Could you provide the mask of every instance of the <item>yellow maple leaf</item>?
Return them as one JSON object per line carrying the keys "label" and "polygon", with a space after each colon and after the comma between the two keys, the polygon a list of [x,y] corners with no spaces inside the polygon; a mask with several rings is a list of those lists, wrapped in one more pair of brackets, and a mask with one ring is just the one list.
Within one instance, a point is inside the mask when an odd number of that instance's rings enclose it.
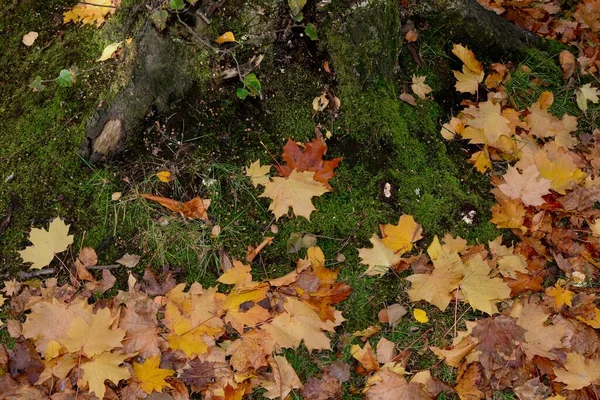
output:
{"label": "yellow maple leaf", "polygon": [[600,381],[600,359],[591,359],[586,361],[585,357],[581,354],[570,352],[572,353],[567,353],[566,361],[564,364],[565,369],[555,367],[554,372],[556,376],[555,381],[562,382],[568,386],[564,387],[568,390],[578,390],[593,384],[598,384]]}
{"label": "yellow maple leaf", "polygon": [[263,395],[270,399],[280,398],[285,399],[293,389],[301,389],[303,386],[295,371],[284,356],[273,356],[268,360],[273,373],[274,381],[263,380],[262,385],[268,391]]}
{"label": "yellow maple leaf", "polygon": [[402,215],[399,219],[399,221],[397,225],[386,224],[382,229],[384,236],[382,240],[383,244],[388,248],[401,255],[412,250],[413,243],[421,239],[422,227],[416,223],[413,217],[409,215]]}
{"label": "yellow maple leaf", "polygon": [[154,391],[160,392],[165,388],[171,388],[172,386],[164,380],[174,375],[175,371],[170,369],[163,369],[159,368],[160,362],[160,355],[155,356],[147,359],[141,364],[135,362],[133,366],[133,373],[134,377],[140,384],[141,389],[147,394],[150,394]]}
{"label": "yellow maple leaf", "polygon": [[369,266],[370,267],[363,273],[368,276],[383,276],[389,269],[391,267],[397,264],[401,260],[401,256],[383,244],[382,241],[375,233],[369,241],[373,244],[373,248],[362,248],[358,249],[361,260],[361,263]]}
{"label": "yellow maple leaf", "polygon": [[474,73],[479,73],[483,72],[483,67],[482,63],[477,60],[473,52],[466,47],[459,44],[453,44],[452,53],[456,56],[463,62],[464,66]]}
{"label": "yellow maple leaf", "polygon": [[104,352],[81,364],[81,368],[83,371],[81,378],[84,384],[88,384],[90,392],[94,393],[98,398],[103,399],[105,392],[105,381],[108,380],[116,384],[121,380],[129,379],[131,375],[128,369],[120,366],[126,359],[131,357],[131,354],[120,354],[108,352]]}
{"label": "yellow maple leaf", "polygon": [[490,269],[488,265],[479,254],[468,260],[464,265],[463,279],[459,284],[460,289],[464,299],[467,302],[475,309],[491,315],[498,312],[498,310],[495,304],[499,301],[510,298],[511,289],[502,279],[495,277],[493,278],[489,277]]}
{"label": "yellow maple leaf", "polygon": [[237,260],[233,260],[233,267],[223,273],[217,280],[218,282],[226,284],[231,284],[236,286],[234,287],[244,286],[252,281],[251,268],[249,265],[245,265],[241,262]]}
{"label": "yellow maple leaf", "polygon": [[424,300],[444,311],[453,298],[450,293],[457,288],[459,283],[463,277],[464,266],[458,254],[448,252],[445,248],[440,248],[437,259],[433,260],[434,268],[431,274],[415,274],[406,278],[411,284],[411,288],[407,290],[410,300],[414,302]]}
{"label": "yellow maple leaf", "polygon": [[220,330],[203,325],[198,326],[193,324],[190,319],[183,315],[175,303],[170,301],[166,304],[163,322],[170,331],[170,333],[166,338],[170,348],[183,351],[188,357],[192,358],[197,355],[203,354],[208,351],[208,347],[202,336],[205,334],[215,334]]}
{"label": "yellow maple leaf", "polygon": [[126,334],[123,329],[111,327],[115,319],[111,314],[110,308],[104,308],[99,310],[91,317],[91,323],[80,317],[75,318],[67,331],[68,338],[63,339],[62,343],[69,352],[81,352],[89,358],[112,349],[122,347],[121,342]]}
{"label": "yellow maple leaf", "polygon": [[492,208],[492,217],[491,222],[495,224],[499,228],[506,228],[510,229],[515,228],[526,232],[526,229],[523,225],[526,211],[522,204],[519,200],[503,199],[499,199],[499,203],[494,205]]}
{"label": "yellow maple leaf", "polygon": [[[264,308],[256,304],[265,298],[269,289],[268,285],[262,285],[255,288],[240,288],[232,291],[223,302],[223,306],[227,313],[224,319],[226,323],[230,323],[233,328],[242,334],[244,326],[253,326],[260,322],[264,321],[270,317],[270,313]],[[244,311],[240,309],[241,304],[254,301],[255,305]]]}
{"label": "yellow maple leaf", "polygon": [[157,178],[162,182],[167,183],[171,181],[171,177],[172,175],[170,171],[166,170],[162,171],[158,171],[160,172],[156,173]]}
{"label": "yellow maple leaf", "polygon": [[268,175],[271,169],[271,165],[261,166],[260,161],[261,160],[257,160],[249,165],[246,169],[246,174],[250,179],[253,186],[256,187],[260,185],[265,186],[269,183],[270,180]]}
{"label": "yellow maple leaf", "polygon": [[48,265],[52,260],[56,254],[65,251],[73,242],[73,235],[68,235],[69,225],[67,225],[59,218],[55,218],[49,225],[48,232],[44,229],[32,228],[29,237],[29,241],[34,245],[26,247],[26,249],[18,252],[25,263],[33,263],[30,268],[33,269],[40,269]]}
{"label": "yellow maple leaf", "polygon": [[417,76],[413,75],[412,79],[412,83],[411,87],[413,92],[421,99],[425,99],[427,95],[433,91],[431,87],[425,83],[426,76]]}
{"label": "yellow maple leaf", "polygon": [[486,144],[498,147],[501,141],[501,137],[505,136],[509,139],[513,134],[513,130],[511,129],[510,120],[506,118],[502,111],[500,104],[494,104],[491,100],[478,104],[478,107],[472,106],[464,110],[464,114],[473,118],[464,123],[470,127],[481,131],[481,132],[465,129],[462,134],[463,138],[470,139],[470,144]]}
{"label": "yellow maple leaf", "polygon": [[485,173],[487,170],[491,170],[492,166],[488,151],[485,145],[483,150],[473,153],[469,160],[468,159],[469,163],[473,164],[476,169],[481,173]]}
{"label": "yellow maple leaf", "polygon": [[69,11],[64,14],[63,23],[74,22],[80,22],[84,24],[95,24],[98,28],[104,23],[108,14],[115,14],[117,6],[113,5],[111,0],[94,0],[93,3],[80,3],[76,5]]}
{"label": "yellow maple leaf", "polygon": [[368,341],[362,349],[359,345],[353,345],[350,350],[352,357],[359,361],[364,368],[367,372],[372,371],[379,369],[379,363],[378,363],[373,350],[369,342]]}
{"label": "yellow maple leaf", "polygon": [[298,172],[297,170],[293,170],[289,176],[285,178],[281,177],[275,177],[265,185],[265,191],[258,197],[267,197],[272,199],[269,209],[274,213],[276,220],[283,215],[288,213],[290,206],[296,216],[302,216],[309,220],[312,212],[316,210],[312,203],[312,197],[318,197],[330,190],[324,184],[313,179],[315,172],[311,171]]}
{"label": "yellow maple leaf", "polygon": [[287,297],[286,301],[283,305],[286,312],[276,316],[271,323],[264,326],[279,347],[284,348],[297,348],[300,344],[302,340],[309,351],[316,349],[320,350],[325,349],[330,349],[330,339],[325,335],[324,331],[333,331],[335,327],[343,321],[341,317],[332,323],[331,321],[323,322],[317,313],[309,306],[305,303],[292,297]]}
{"label": "yellow maple leaf", "polygon": [[65,354],[58,357],[44,360],[44,369],[41,375],[40,375],[36,384],[42,384],[53,376],[62,379],[66,378],[71,370],[79,363],[79,354]]}
{"label": "yellow maple leaf", "polygon": [[583,181],[587,174],[576,166],[571,156],[566,152],[558,152],[551,154],[552,158],[551,160],[546,151],[540,150],[534,156],[536,166],[542,177],[551,181],[551,189],[561,194],[566,194],[566,190]]}
{"label": "yellow maple leaf", "polygon": [[234,42],[236,41],[233,32],[229,31],[227,31],[217,38],[215,41],[217,44],[221,44],[230,42]]}
{"label": "yellow maple leaf", "polygon": [[554,307],[557,312],[561,310],[564,305],[572,306],[572,300],[575,293],[563,288],[557,284],[555,286],[546,289],[546,293],[554,299]]}
{"label": "yellow maple leaf", "polygon": [[457,71],[453,71],[454,76],[457,80],[455,87],[458,92],[465,93],[475,94],[477,92],[479,85],[482,81],[484,77],[484,72],[476,73],[468,69],[466,65],[463,65],[462,72]]}
{"label": "yellow maple leaf", "polygon": [[92,307],[84,300],[76,300],[66,304],[59,302],[56,298],[52,297],[51,301],[43,302],[39,302],[31,306],[31,311],[23,325],[22,333],[24,337],[32,339],[36,345],[37,350],[42,354],[46,354],[47,346],[53,341],[61,341],[67,338],[67,332],[75,318],[82,318],[88,322],[91,322],[92,314]]}

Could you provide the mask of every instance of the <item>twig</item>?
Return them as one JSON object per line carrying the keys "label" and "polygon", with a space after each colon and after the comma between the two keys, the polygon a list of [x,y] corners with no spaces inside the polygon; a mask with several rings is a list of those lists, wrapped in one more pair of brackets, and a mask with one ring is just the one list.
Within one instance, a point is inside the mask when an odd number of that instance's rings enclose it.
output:
{"label": "twig", "polygon": [[420,340],[427,334],[433,331],[433,330],[431,327],[424,332],[416,339],[412,342],[401,352],[391,360],[391,362],[395,362],[407,351],[416,343]]}
{"label": "twig", "polygon": [[113,5],[104,5],[100,4],[92,3],[85,1],[80,1],[79,5],[80,4],[89,5],[99,7],[112,8],[116,9],[117,7]]}
{"label": "twig", "polygon": [[[17,274],[20,280],[25,280],[30,279],[38,277],[53,275],[59,272],[56,268],[53,267],[31,272],[26,272],[22,271]],[[94,270],[115,269],[123,266],[119,264],[112,264],[110,265],[99,265],[87,267],[88,270]]]}

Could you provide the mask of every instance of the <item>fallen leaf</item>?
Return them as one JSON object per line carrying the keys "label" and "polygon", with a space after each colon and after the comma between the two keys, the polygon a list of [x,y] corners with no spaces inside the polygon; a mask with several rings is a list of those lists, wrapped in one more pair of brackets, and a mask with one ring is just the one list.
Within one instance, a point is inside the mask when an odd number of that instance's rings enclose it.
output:
{"label": "fallen leaf", "polygon": [[464,278],[462,272],[464,269],[462,262],[457,254],[444,251],[438,258],[433,261],[435,267],[431,274],[415,274],[405,278],[411,282],[411,288],[406,291],[412,301],[424,300],[444,311],[450,302],[455,297],[449,294],[457,288],[459,283]]}
{"label": "fallen leaf", "polygon": [[40,35],[36,32],[32,31],[23,36],[22,40],[23,44],[24,44],[29,47],[32,46],[35,41],[38,37]]}
{"label": "fallen leaf", "polygon": [[161,182],[168,183],[170,182],[172,178],[171,177],[172,175],[170,171],[166,170],[165,170],[157,173],[156,174],[157,177]]}
{"label": "fallen leaf", "polygon": [[201,199],[200,197],[196,197],[186,202],[181,202],[171,199],[159,196],[144,194],[139,194],[144,198],[155,201],[172,211],[178,213],[186,218],[195,219],[199,219],[205,221],[209,220],[207,211],[210,205],[210,199]]}
{"label": "fallen leaf", "polygon": [[61,342],[69,352],[81,352],[89,358],[114,349],[123,347],[121,343],[126,333],[123,329],[111,327],[115,319],[111,314],[110,308],[99,309],[94,315],[93,313],[90,323],[83,318],[77,316],[71,323],[66,332],[68,338],[63,339]]}
{"label": "fallen leaf", "polygon": [[415,98],[412,95],[405,92],[402,92],[399,97],[400,100],[406,103],[416,107],[417,105]]}
{"label": "fallen leaf", "polygon": [[146,394],[150,394],[155,391],[160,393],[165,388],[173,388],[165,379],[174,375],[175,371],[168,369],[163,369],[159,368],[160,360],[160,355],[155,356],[147,359],[141,364],[135,362],[133,365],[133,376],[139,383],[141,388]]}
{"label": "fallen leaf", "polygon": [[24,263],[33,263],[30,268],[33,269],[40,269],[46,266],[51,262],[55,255],[66,250],[73,242],[73,235],[68,235],[69,225],[66,225],[60,218],[56,218],[51,221],[47,232],[45,229],[32,228],[30,232],[29,239],[32,245],[19,252]]}
{"label": "fallen leaf", "polygon": [[296,373],[285,357],[279,356],[273,356],[269,361],[274,377],[274,381],[263,381],[262,386],[268,391],[263,395],[270,399],[280,398],[282,399],[286,398],[293,389],[301,389],[303,386]]}
{"label": "fallen leaf", "polygon": [[378,315],[379,317],[379,321],[383,323],[389,323],[390,327],[394,327],[400,321],[403,316],[407,314],[407,311],[405,307],[399,304],[392,304],[386,308],[381,310]]}
{"label": "fallen leaf", "polygon": [[231,31],[227,31],[217,38],[215,41],[217,44],[221,44],[231,42],[235,42],[236,40],[234,35]]}
{"label": "fallen leaf", "polygon": [[572,306],[572,300],[575,293],[569,290],[563,288],[557,284],[553,287],[546,288],[546,294],[547,294],[554,299],[554,305],[555,311],[559,312],[564,305]]}
{"label": "fallen leaf", "polygon": [[366,399],[371,400],[433,400],[433,396],[429,395],[424,389],[423,385],[416,383],[408,383],[405,378],[389,369],[385,368],[377,372],[374,376],[373,383],[365,389]]}
{"label": "fallen leaf", "polygon": [[482,259],[480,255],[476,255],[468,260],[464,265],[464,278],[459,284],[460,289],[465,301],[469,303],[473,308],[491,315],[498,312],[498,310],[495,304],[500,301],[510,298],[511,291],[507,284],[501,279],[497,277],[490,277],[490,269],[487,263]]}
{"label": "fallen leaf", "polygon": [[483,72],[477,74],[472,71],[468,69],[466,65],[463,65],[462,72],[457,71],[453,71],[454,76],[457,80],[455,87],[458,92],[465,93],[475,94],[478,90],[479,85],[483,80],[484,76]]}
{"label": "fallen leaf", "polygon": [[402,215],[397,225],[386,224],[382,229],[383,237],[382,242],[385,246],[400,255],[407,252],[411,251],[414,243],[422,238],[422,229],[420,225],[416,223],[413,217],[409,215]]}
{"label": "fallen leaf", "polygon": [[290,206],[295,216],[301,216],[309,220],[312,212],[316,210],[312,203],[312,197],[318,197],[330,190],[322,183],[314,179],[315,173],[311,171],[298,172],[297,170],[293,170],[287,178],[275,177],[265,187],[265,191],[258,197],[267,197],[272,199],[269,209],[275,216],[276,220],[288,213]]}
{"label": "fallen leaf", "polygon": [[362,348],[358,345],[352,345],[350,352],[353,358],[359,361],[364,368],[366,372],[374,371],[379,369],[379,365],[376,358],[373,349],[368,341]]}
{"label": "fallen leaf", "polygon": [[566,353],[566,362],[563,363],[564,369],[560,368],[554,368],[554,373],[556,376],[555,381],[566,383],[566,390],[578,390],[593,384],[598,384],[600,381],[600,359],[591,359],[587,360],[583,355],[572,352]]}
{"label": "fallen leaf", "polygon": [[138,265],[139,262],[141,258],[139,255],[126,254],[124,256],[117,260],[116,259],[116,263],[117,263],[124,266],[128,268],[133,268]]}
{"label": "fallen leaf", "polygon": [[88,384],[90,392],[94,393],[100,399],[104,398],[106,390],[105,381],[108,380],[116,384],[123,380],[129,379],[131,375],[128,369],[120,366],[131,355],[107,352],[103,352],[90,360],[80,364],[83,371],[81,378],[84,384]]}
{"label": "fallen leaf", "polygon": [[411,43],[415,42],[418,38],[418,34],[416,30],[412,29],[405,33],[405,38],[407,41],[407,42]]}
{"label": "fallen leaf", "polygon": [[563,71],[563,79],[568,80],[573,74],[575,72],[576,64],[575,58],[573,54],[567,50],[563,50],[559,56],[559,62],[561,67]]}
{"label": "fallen leaf", "polygon": [[400,262],[401,257],[392,250],[386,246],[378,236],[375,233],[370,240],[374,248],[362,248],[358,249],[361,264],[369,265],[369,268],[363,273],[368,276],[382,276],[393,266]]}
{"label": "fallen leaf", "polygon": [[200,392],[205,386],[212,382],[215,377],[215,373],[214,366],[209,362],[200,360],[199,358],[194,358],[189,363],[189,368],[183,369],[179,377],[196,392]]}
{"label": "fallen leaf", "polygon": [[541,177],[535,165],[531,165],[524,170],[522,174],[514,167],[509,167],[506,174],[503,176],[505,183],[498,185],[498,188],[511,199],[519,199],[527,206],[540,206],[546,202],[542,197],[550,193],[551,181]]}
{"label": "fallen leaf", "polygon": [[376,350],[377,358],[377,363],[383,364],[393,362],[394,358],[396,355],[396,346],[394,343],[383,337],[378,341]]}
{"label": "fallen leaf", "polygon": [[587,111],[588,105],[587,107],[587,102],[590,101],[595,104],[597,104],[599,100],[598,94],[600,94],[597,88],[593,87],[592,88],[590,82],[580,87],[575,91],[576,97],[576,101],[579,108],[583,111]]}
{"label": "fallen leaf", "polygon": [[328,374],[326,374],[320,379],[313,377],[308,379],[301,392],[302,398],[306,400],[325,400],[341,398],[342,388],[340,381]]}
{"label": "fallen leaf", "polygon": [[123,43],[122,40],[121,42],[117,42],[107,45],[104,49],[99,59],[97,59],[97,62],[102,62],[115,57],[116,53],[121,47]]}
{"label": "fallen leaf", "polygon": [[474,73],[478,74],[483,72],[483,67],[482,63],[477,60],[473,52],[466,47],[465,47],[460,44],[453,44],[452,53],[459,58],[468,69]]}
{"label": "fallen leaf", "polygon": [[424,310],[416,308],[414,309],[413,310],[413,316],[415,319],[416,320],[421,323],[425,323],[429,322],[429,318]]}
{"label": "fallen leaf", "polygon": [[268,175],[271,169],[271,165],[267,165],[263,166],[260,165],[260,160],[256,160],[255,162],[251,163],[249,167],[246,168],[246,175],[250,178],[251,182],[254,187],[258,187],[259,185],[266,186],[270,180]]}
{"label": "fallen leaf", "polygon": [[431,87],[425,83],[426,76],[417,76],[413,75],[412,79],[412,83],[411,87],[413,92],[421,99],[425,99],[427,95],[433,91]]}
{"label": "fallen leaf", "polygon": [[335,176],[334,171],[343,158],[335,158],[332,160],[322,160],[327,150],[327,146],[319,133],[316,138],[306,144],[303,152],[297,143],[289,139],[285,145],[282,157],[286,164],[276,166],[277,173],[285,177],[289,177],[295,169],[298,172],[311,171],[315,172],[313,179],[326,185],[327,189],[331,190],[331,186],[327,182]]}
{"label": "fallen leaf", "polygon": [[80,22],[84,24],[96,25],[96,27],[100,27],[106,20],[108,14],[113,14],[116,12],[117,6],[112,4],[112,0],[95,0],[92,4],[86,2],[75,5],[71,10],[64,13],[63,23],[74,22]]}

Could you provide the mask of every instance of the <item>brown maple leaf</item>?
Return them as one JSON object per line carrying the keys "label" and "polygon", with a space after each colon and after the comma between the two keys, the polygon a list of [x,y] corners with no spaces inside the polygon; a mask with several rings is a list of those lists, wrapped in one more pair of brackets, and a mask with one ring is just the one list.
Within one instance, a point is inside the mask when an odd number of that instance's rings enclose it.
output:
{"label": "brown maple leaf", "polygon": [[212,363],[206,361],[202,361],[197,358],[195,358],[189,362],[189,368],[184,369],[179,376],[185,383],[191,387],[193,392],[199,392],[203,390],[203,388],[212,382],[215,376],[214,367]]}
{"label": "brown maple leaf", "polygon": [[284,147],[284,151],[282,157],[286,164],[280,166],[276,166],[277,172],[284,177],[288,177],[295,168],[298,172],[311,171],[315,172],[313,179],[320,182],[324,183],[330,191],[331,187],[328,183],[329,179],[335,176],[333,171],[339,164],[342,158],[336,158],[326,161],[322,159],[327,150],[327,146],[322,138],[318,133],[317,138],[305,144],[305,148],[303,152],[295,141],[289,139]]}

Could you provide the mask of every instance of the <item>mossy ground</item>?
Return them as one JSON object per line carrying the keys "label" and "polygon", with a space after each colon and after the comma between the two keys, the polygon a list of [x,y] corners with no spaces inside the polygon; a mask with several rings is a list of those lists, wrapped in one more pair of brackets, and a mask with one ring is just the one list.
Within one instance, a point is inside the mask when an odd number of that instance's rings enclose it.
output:
{"label": "mossy ground", "polygon": [[[353,286],[353,294],[340,306],[347,321],[332,342],[334,351],[311,355],[304,349],[286,354],[302,380],[319,373],[319,365],[335,357],[351,363],[350,344],[360,342],[346,334],[377,323],[377,311],[397,301],[411,309],[403,290],[408,283],[393,273],[380,278],[363,277],[356,248],[369,246],[368,240],[381,223],[395,223],[402,213],[411,214],[423,226],[426,237],[416,249],[422,252],[433,236],[449,233],[467,238],[470,243],[484,243],[500,234],[489,222],[491,201],[487,179],[471,169],[459,144],[445,144],[438,130],[457,106],[451,78],[452,59],[447,56],[451,45],[435,27],[425,32],[419,48],[422,60],[421,67],[392,35],[399,17],[395,12],[371,15],[368,9],[345,13],[334,21],[318,16],[320,42],[314,43],[296,33],[289,43],[275,41],[263,49],[267,54],[258,72],[265,98],[240,100],[235,97],[236,84],[218,85],[207,80],[218,67],[198,51],[203,66],[193,72],[202,83],[167,115],[156,116],[123,157],[103,167],[93,167],[75,155],[85,133],[85,122],[100,102],[116,91],[114,68],[108,65],[81,75],[73,88],[58,88],[51,84],[45,92],[35,93],[26,87],[38,75],[46,79],[56,76],[61,69],[76,65],[81,71],[98,65],[94,62],[120,22],[118,15],[101,29],[61,25],[60,16],[72,1],[55,0],[1,6],[0,13],[11,12],[16,18],[0,18],[0,76],[3,82],[0,104],[0,159],[4,168],[0,183],[0,210],[6,209],[12,192],[21,199],[7,231],[0,237],[0,261],[4,273],[23,269],[16,252],[25,247],[30,226],[44,226],[47,219],[59,215],[68,219],[76,236],[73,254],[82,244],[99,248],[100,263],[111,263],[126,252],[142,255],[139,268],[168,266],[181,269],[185,280],[213,286],[220,272],[219,250],[228,252],[233,258],[243,259],[248,245],[257,245],[273,221],[267,203],[243,175],[243,167],[256,159],[268,164],[276,161],[287,138],[302,142],[313,138],[316,124],[332,132],[327,157],[345,157],[330,183],[335,190],[314,201],[317,210],[309,220],[280,218],[276,238],[252,264],[255,280],[279,276],[288,272],[299,255],[287,253],[287,240],[295,231],[315,234],[331,268],[341,268],[340,279]],[[398,349],[412,352],[410,367],[414,370],[433,367],[433,373],[452,383],[454,372],[438,362],[425,346],[447,344],[452,337],[455,316],[425,307],[432,321],[424,326],[407,317],[393,329],[385,328],[371,340],[373,347],[382,335],[398,343]],[[531,85],[532,73],[550,84],[557,94],[553,111],[559,114],[573,110],[572,91],[559,89],[562,72],[542,54],[532,53],[523,59],[532,72],[516,72],[507,89],[521,106],[529,104],[549,85]],[[186,200],[196,195],[211,199],[210,223],[188,222],[137,196],[143,192]],[[399,93],[409,90],[412,74],[426,75],[434,91],[433,100],[419,100],[415,108],[398,100]],[[314,114],[311,100],[321,94],[326,84],[340,97],[341,107],[338,119],[326,112]],[[344,398],[361,398],[359,390],[364,381],[357,374],[345,389]],[[225,29],[237,20],[242,28],[250,25],[242,14],[232,19],[216,19],[215,26]],[[41,33],[35,46],[26,49],[21,43],[21,36],[31,30]],[[168,184],[160,182],[153,174],[164,169],[174,170],[175,180]],[[381,187],[388,182],[398,189],[392,201],[383,199]],[[461,210],[475,210],[478,214],[474,225],[462,221]],[[361,39],[353,34],[373,25],[373,18],[380,18],[378,28]],[[334,75],[323,71],[322,61],[331,59]],[[210,236],[213,224],[223,229],[217,237]],[[247,48],[237,53],[240,59],[254,54]],[[121,201],[110,200],[113,192],[123,192]],[[334,260],[339,253],[346,257],[342,264]],[[14,179],[5,184],[4,179],[14,172]],[[380,2],[391,10],[393,2]],[[470,311],[458,308],[458,316]],[[128,272],[118,271],[120,279]]]}

